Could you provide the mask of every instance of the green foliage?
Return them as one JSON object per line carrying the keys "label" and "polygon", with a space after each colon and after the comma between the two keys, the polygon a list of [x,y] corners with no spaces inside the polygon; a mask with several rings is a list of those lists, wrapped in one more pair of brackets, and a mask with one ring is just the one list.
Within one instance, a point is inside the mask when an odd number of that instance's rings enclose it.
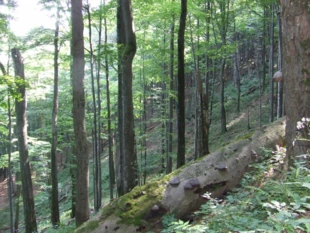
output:
{"label": "green foliage", "polygon": [[164,229],[160,232],[163,233],[172,233],[170,232],[178,233],[182,233],[186,232],[191,233],[201,233],[206,232],[207,229],[208,228],[202,225],[192,225],[188,222],[183,222],[185,221],[175,219],[172,213],[168,215],[165,215],[162,220],[162,222]]}
{"label": "green foliage", "polygon": [[262,162],[252,165],[252,171],[243,178],[241,187],[233,189],[224,199],[214,199],[207,195],[211,199],[205,204],[195,213],[199,220],[191,225],[175,219],[171,216],[166,216],[163,220],[163,224],[165,228],[162,232],[172,232],[178,229],[184,229],[179,232],[196,232],[191,230],[191,226],[204,227],[208,233],[233,232],[297,232],[297,230],[304,232],[309,232],[310,228],[310,220],[308,217],[310,209],[310,198],[309,194],[310,184],[310,171],[308,165],[309,155],[303,157],[302,162],[297,162],[290,172],[286,174],[284,179],[276,181],[272,176],[283,176],[280,171],[275,170],[277,166],[282,166],[285,153],[280,152],[272,156],[271,151],[266,151],[266,154]]}

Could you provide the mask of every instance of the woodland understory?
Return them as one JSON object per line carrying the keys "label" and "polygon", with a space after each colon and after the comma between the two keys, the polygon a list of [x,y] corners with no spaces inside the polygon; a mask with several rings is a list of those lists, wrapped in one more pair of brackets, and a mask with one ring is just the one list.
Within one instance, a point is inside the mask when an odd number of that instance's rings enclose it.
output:
{"label": "woodland understory", "polygon": [[71,0],[41,0],[36,3],[56,26],[50,27],[44,24],[21,35],[12,28],[20,1],[0,0],[0,232],[77,232],[144,232],[153,233],[206,232],[210,233],[233,232],[310,232],[310,178],[309,156],[310,140],[310,4],[303,0],[134,0]]}

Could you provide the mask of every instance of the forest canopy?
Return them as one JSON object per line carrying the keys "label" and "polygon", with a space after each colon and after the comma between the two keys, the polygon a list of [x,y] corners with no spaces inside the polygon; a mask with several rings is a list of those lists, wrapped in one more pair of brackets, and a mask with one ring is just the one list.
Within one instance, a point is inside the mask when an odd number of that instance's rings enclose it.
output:
{"label": "forest canopy", "polygon": [[[65,224],[70,229],[80,226],[89,219],[93,212],[98,213],[102,207],[140,187],[165,176],[179,171],[191,161],[197,161],[231,142],[252,138],[255,130],[260,129],[282,117],[286,116],[286,149],[283,170],[288,171],[294,166],[296,156],[309,153],[309,120],[310,115],[309,74],[310,23],[307,1],[257,0],[134,0],[65,0],[40,0],[34,1],[1,0],[0,5],[0,169],[0,181],[7,182],[6,206],[1,209],[7,208],[4,226],[12,232],[19,229],[29,232],[43,231],[44,225],[40,216],[49,216],[45,220],[55,228]],[[221,163],[216,169],[227,171],[226,163]]]}

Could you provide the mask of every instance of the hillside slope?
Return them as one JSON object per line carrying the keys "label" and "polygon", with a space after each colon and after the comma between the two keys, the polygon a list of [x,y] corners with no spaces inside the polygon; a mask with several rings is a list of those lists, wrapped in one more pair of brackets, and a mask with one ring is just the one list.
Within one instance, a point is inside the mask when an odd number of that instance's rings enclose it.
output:
{"label": "hillside slope", "polygon": [[213,153],[187,165],[179,169],[159,180],[149,183],[145,186],[137,187],[127,194],[113,201],[104,207],[102,211],[92,219],[84,224],[74,232],[76,233],[87,232],[114,232],[116,231],[129,233],[132,232],[146,232],[155,228],[160,228],[161,218],[165,213],[172,213],[179,218],[197,209],[208,200],[203,196],[207,192],[212,193],[211,196],[216,197],[220,196],[238,184],[246,171],[248,165],[260,158],[263,154],[263,148],[275,148],[277,145],[284,146],[284,141],[285,124],[283,118],[268,126],[256,131],[252,136],[247,139],[240,140],[220,149]]}

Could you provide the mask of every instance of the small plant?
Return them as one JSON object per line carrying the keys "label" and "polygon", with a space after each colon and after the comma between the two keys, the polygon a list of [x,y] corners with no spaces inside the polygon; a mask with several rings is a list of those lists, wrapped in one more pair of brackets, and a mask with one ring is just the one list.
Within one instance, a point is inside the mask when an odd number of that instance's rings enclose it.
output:
{"label": "small plant", "polygon": [[244,176],[240,187],[234,189],[230,192],[222,199],[211,198],[209,193],[205,194],[209,201],[205,204],[201,206],[200,210],[194,213],[200,220],[191,224],[174,218],[173,215],[168,215],[163,218],[164,233],[181,232],[206,232],[210,233],[233,232],[284,232],[288,233],[292,232],[310,232],[310,219],[307,217],[310,213],[310,197],[309,193],[310,185],[310,171],[307,166],[310,156],[308,155],[302,155],[303,159],[297,159],[294,166],[282,180],[274,180],[274,174],[280,172],[275,168],[282,165],[284,156],[285,156],[284,150],[280,150],[276,153],[266,150],[265,155],[260,162],[252,165],[252,171]]}

